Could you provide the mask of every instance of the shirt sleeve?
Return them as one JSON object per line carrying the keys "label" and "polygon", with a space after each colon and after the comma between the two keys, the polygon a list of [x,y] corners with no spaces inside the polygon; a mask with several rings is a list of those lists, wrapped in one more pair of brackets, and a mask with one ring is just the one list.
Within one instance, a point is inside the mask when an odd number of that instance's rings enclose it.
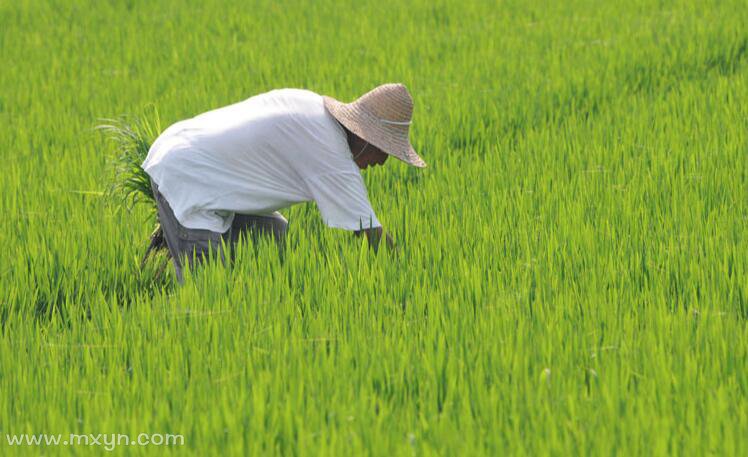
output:
{"label": "shirt sleeve", "polygon": [[369,201],[366,188],[360,173],[352,172],[339,172],[308,177],[304,179],[311,194],[316,203],[326,225],[333,228],[339,228],[353,231],[368,228],[381,227]]}

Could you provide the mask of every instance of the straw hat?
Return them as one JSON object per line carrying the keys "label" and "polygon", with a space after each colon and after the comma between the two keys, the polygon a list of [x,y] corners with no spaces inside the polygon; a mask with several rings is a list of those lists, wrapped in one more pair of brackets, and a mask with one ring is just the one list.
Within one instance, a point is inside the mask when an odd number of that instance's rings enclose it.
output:
{"label": "straw hat", "polygon": [[401,84],[385,84],[379,86],[350,103],[343,103],[328,96],[323,96],[324,105],[331,115],[353,133],[385,152],[415,167],[423,168],[427,165],[416,152],[409,141],[409,127],[411,123],[413,108],[413,101],[406,87]]}

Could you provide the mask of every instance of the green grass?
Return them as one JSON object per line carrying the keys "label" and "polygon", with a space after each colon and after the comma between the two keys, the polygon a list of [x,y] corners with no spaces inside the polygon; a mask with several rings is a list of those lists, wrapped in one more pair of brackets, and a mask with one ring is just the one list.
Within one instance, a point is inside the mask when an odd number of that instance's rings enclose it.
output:
{"label": "green grass", "polygon": [[[177,433],[185,436],[184,447],[130,447],[117,453],[352,455],[748,455],[748,160],[748,11],[742,1],[515,2],[365,1],[345,6],[332,2],[24,1],[0,2],[0,155],[0,244],[0,455],[101,453],[100,447],[11,447],[5,433]],[[177,288],[173,276],[158,277],[155,264],[138,269],[154,222],[146,206],[125,210],[106,195],[111,145],[95,127],[104,118],[140,114],[148,105],[157,107],[162,126],[276,87],[304,87],[348,101],[382,82],[405,82],[417,103],[411,139],[430,167],[420,171],[395,161],[364,173],[374,210],[404,248],[399,256],[371,251],[346,232],[324,228],[313,203],[290,208],[289,247],[282,262],[270,243],[242,247],[234,269],[209,264]]]}

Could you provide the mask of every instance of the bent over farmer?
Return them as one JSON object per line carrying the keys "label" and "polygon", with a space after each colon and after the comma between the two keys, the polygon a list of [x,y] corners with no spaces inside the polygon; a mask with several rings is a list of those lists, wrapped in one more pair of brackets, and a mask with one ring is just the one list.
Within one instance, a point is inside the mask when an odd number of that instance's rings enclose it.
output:
{"label": "bent over farmer", "polygon": [[[183,283],[182,269],[186,258],[191,268],[211,252],[218,252],[224,261],[223,244],[233,247],[243,232],[272,234],[277,240],[285,236],[288,222],[277,210],[302,202],[315,201],[327,226],[366,234],[369,244],[376,249],[385,232],[369,202],[367,191],[359,170],[385,162],[390,155],[416,167],[427,166],[408,141],[414,101],[403,84],[386,84],[375,88],[351,103],[346,103],[302,89],[280,89],[257,95],[237,103],[209,111],[172,125],[163,132],[152,145],[142,167],[150,177],[164,239],[173,260],[178,282]],[[393,246],[392,238],[385,233],[388,245]]]}

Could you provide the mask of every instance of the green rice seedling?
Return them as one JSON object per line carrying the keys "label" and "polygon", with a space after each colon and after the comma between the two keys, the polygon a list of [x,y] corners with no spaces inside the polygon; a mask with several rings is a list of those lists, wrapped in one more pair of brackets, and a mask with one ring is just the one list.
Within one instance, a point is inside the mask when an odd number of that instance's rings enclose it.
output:
{"label": "green rice seedling", "polygon": [[[442,0],[364,0],[342,7],[335,1],[250,2],[205,0],[186,7],[176,0],[91,2],[38,0],[0,3],[0,54],[7,63],[0,72],[0,367],[0,456],[103,454],[102,447],[10,445],[9,434],[177,433],[184,436],[183,446],[127,446],[126,455],[369,455],[559,455],[748,456],[748,269],[748,11],[743,0],[593,0],[502,2]],[[240,244],[231,268],[209,261],[178,287],[168,273],[159,278],[154,256],[138,269],[155,214],[147,179],[137,167],[162,126],[279,87],[299,87],[349,100],[376,84],[391,81],[405,82],[416,100],[411,139],[430,167],[418,171],[393,161],[362,174],[375,210],[403,247],[398,256],[367,249],[365,240],[325,227],[314,204],[298,204],[283,212],[290,222],[284,258],[268,239]],[[97,119],[132,112],[125,124]],[[159,111],[139,112],[151,102]]]}
{"label": "green rice seedling", "polygon": [[[99,119],[107,123],[97,125],[96,129],[101,131],[105,134],[112,149],[109,162],[110,182],[106,190],[106,195],[130,212],[135,205],[141,205],[147,208],[150,215],[155,218],[157,210],[151,186],[151,179],[141,166],[147,155],[151,145],[162,131],[160,119],[157,108],[152,105],[150,110],[144,109],[142,115],[134,118],[126,115],[113,119]],[[169,254],[160,224],[158,222],[150,237],[150,242],[140,264],[142,269],[152,253],[164,252],[168,259]]]}

